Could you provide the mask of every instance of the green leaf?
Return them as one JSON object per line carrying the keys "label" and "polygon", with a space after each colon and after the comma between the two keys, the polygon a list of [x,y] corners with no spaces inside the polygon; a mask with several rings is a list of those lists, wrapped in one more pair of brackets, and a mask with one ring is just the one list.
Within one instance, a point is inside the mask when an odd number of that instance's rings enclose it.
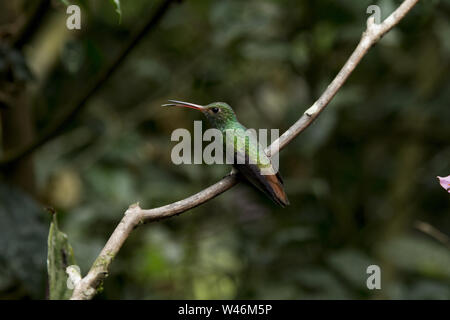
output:
{"label": "green leaf", "polygon": [[69,289],[67,283],[68,276],[66,273],[66,268],[71,265],[75,265],[75,260],[72,248],[68,241],[67,235],[59,230],[57,222],[56,214],[54,214],[52,224],[51,222],[48,240],[48,266],[49,288],[49,300],[58,300],[69,299],[72,293],[72,289]]}
{"label": "green leaf", "polygon": [[109,0],[115,5],[116,9],[116,13],[119,15],[119,23],[121,23],[122,16],[122,12],[121,7],[120,0]]}
{"label": "green leaf", "polygon": [[71,5],[70,4],[68,0],[60,0],[61,2],[67,6]]}

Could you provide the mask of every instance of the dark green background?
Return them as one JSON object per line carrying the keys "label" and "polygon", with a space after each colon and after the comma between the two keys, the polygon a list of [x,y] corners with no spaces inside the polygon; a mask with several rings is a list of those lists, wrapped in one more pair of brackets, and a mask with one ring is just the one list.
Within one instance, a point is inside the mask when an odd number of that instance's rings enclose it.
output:
{"label": "dark green background", "polygon": [[[252,189],[242,184],[204,205],[172,219],[141,227],[132,234],[114,261],[99,299],[337,299],[450,299],[450,246],[416,230],[417,221],[427,222],[444,233],[450,234],[450,196],[438,183],[436,176],[450,175],[450,0],[421,1],[401,22],[370,51],[319,119],[280,153],[280,166],[291,205],[283,210]],[[0,299],[45,298],[46,239],[50,218],[43,208],[51,205],[60,213],[60,228],[67,233],[82,271],[86,272],[129,205],[138,201],[145,208],[157,207],[187,197],[212,184],[229,172],[228,165],[175,165],[170,161],[172,131],[177,128],[193,129],[193,121],[203,119],[194,111],[159,107],[169,98],[202,104],[225,100],[235,109],[242,124],[255,128],[279,128],[283,133],[317,99],[354,50],[365,27],[367,5],[379,4],[384,18],[399,5],[400,1],[311,0],[183,1],[174,3],[157,26],[140,41],[110,80],[104,84],[98,94],[89,99],[83,112],[73,118],[59,135],[34,153],[25,183],[4,168],[0,191]],[[12,83],[21,83],[21,103],[34,128],[33,138],[39,136],[83,91],[124,46],[135,30],[149,19],[160,1],[142,0],[122,1],[122,23],[109,1],[74,1],[82,7],[82,30],[69,32],[65,26],[65,6],[54,0],[19,51],[34,75],[31,79],[21,61],[6,58],[12,50],[8,36],[0,32],[0,43],[5,46],[0,57],[0,93]],[[0,31],[5,30],[25,16],[34,1],[1,1],[0,6]],[[366,286],[366,268],[373,263],[382,267],[382,290],[369,291]],[[20,122],[13,130],[23,132]]]}

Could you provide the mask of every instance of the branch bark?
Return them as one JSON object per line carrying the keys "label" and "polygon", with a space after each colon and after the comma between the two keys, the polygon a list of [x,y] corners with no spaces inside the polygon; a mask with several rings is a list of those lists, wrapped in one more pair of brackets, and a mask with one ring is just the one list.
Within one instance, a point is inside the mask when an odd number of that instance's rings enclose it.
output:
{"label": "branch bark", "polygon": [[[151,209],[141,209],[137,203],[130,206],[86,276],[79,281],[75,288],[71,300],[83,300],[92,299],[97,294],[97,289],[108,274],[108,267],[132,231],[141,224],[168,218],[187,211],[210,200],[231,188],[239,182],[235,172],[232,173],[213,185],[187,198],[162,207]],[[276,154],[309,126],[327,106],[368,51],[384,35],[400,22],[407,13],[416,5],[419,0],[405,0],[393,13],[380,24],[375,24],[373,15],[367,21],[367,28],[353,53],[331,83],[316,102],[282,135],[265,150],[269,156]]]}

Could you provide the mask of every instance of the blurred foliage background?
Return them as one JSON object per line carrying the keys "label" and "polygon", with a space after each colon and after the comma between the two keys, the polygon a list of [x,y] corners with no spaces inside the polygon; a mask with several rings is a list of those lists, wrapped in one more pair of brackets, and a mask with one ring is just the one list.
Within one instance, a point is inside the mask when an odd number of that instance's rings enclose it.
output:
{"label": "blurred foliage background", "polygon": [[[367,5],[379,4],[384,18],[402,2],[391,0],[323,0],[173,1],[160,20],[136,45],[117,70],[70,120],[46,143],[17,161],[2,162],[1,158],[39,138],[79,99],[124,47],[136,30],[150,19],[162,1],[137,0],[121,2],[121,22],[111,1],[68,1],[82,7],[82,30],[66,29],[66,6],[60,1],[0,1],[0,110],[1,114],[0,251],[0,299],[46,298],[46,239],[51,218],[44,208],[49,205],[59,212],[60,228],[67,233],[82,271],[86,273],[130,203],[139,201],[142,207],[151,208],[182,199],[210,185],[228,173],[230,168],[224,165],[175,165],[170,161],[172,131],[177,128],[193,129],[193,120],[202,120],[202,115],[192,111],[159,107],[169,98],[204,104],[216,101],[228,101],[246,127],[287,129],[319,96],[350,55],[365,28]],[[382,299],[450,299],[450,246],[416,229],[417,222],[426,222],[448,235],[450,231],[450,195],[439,186],[436,176],[450,175],[450,0],[421,1],[394,30],[382,39],[367,55],[326,110],[311,127],[280,153],[280,168],[291,205],[283,210],[243,183],[202,206],[174,218],[142,227],[132,234],[113,263],[99,299]],[[366,268],[373,263],[382,267],[382,290],[368,290]]]}

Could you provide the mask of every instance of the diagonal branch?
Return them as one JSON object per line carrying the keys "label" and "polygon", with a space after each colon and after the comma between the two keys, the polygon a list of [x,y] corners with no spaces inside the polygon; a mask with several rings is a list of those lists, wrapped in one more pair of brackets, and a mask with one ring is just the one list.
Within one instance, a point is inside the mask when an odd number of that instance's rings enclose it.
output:
{"label": "diagonal branch", "polygon": [[[130,206],[86,276],[81,280],[75,288],[71,299],[78,300],[93,299],[101,282],[108,276],[108,267],[132,231],[141,224],[168,218],[187,211],[210,200],[233,187],[238,181],[237,175],[233,172],[213,185],[187,198],[162,207],[145,210],[140,208],[138,204]],[[368,51],[379,39],[396,25],[412,8],[420,0],[405,0],[393,13],[380,24],[375,24],[372,16],[367,21],[367,27],[357,47],[338,74],[318,100],[277,140],[269,146],[266,151],[272,155],[278,152],[287,145],[313,122],[329,103],[342,86],[358,64]]]}
{"label": "diagonal branch", "polygon": [[155,11],[149,20],[135,32],[131,39],[113,61],[96,77],[88,88],[80,95],[76,101],[63,112],[54,122],[44,129],[43,133],[32,142],[11,152],[5,154],[0,160],[0,167],[5,167],[10,164],[17,161],[26,156],[59,135],[64,129],[82,110],[85,106],[88,100],[98,92],[106,81],[110,78],[133,49],[158,23],[175,0],[164,0]]}

